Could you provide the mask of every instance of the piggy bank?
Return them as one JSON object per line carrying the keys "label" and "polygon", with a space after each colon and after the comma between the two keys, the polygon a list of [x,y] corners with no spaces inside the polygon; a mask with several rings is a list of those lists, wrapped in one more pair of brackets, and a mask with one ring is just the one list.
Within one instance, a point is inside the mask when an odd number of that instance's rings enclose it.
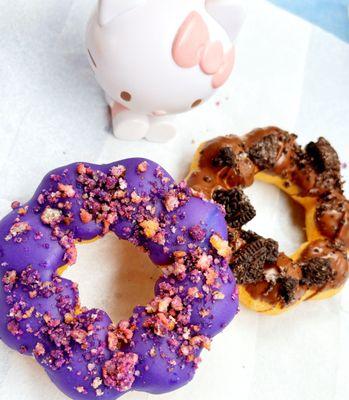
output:
{"label": "piggy bank", "polygon": [[234,42],[244,20],[244,12],[239,2],[232,0],[100,0],[90,19],[87,29],[87,53],[97,81],[104,91],[111,110],[114,134],[117,138],[127,140],[138,140],[143,138],[156,142],[166,142],[176,134],[176,126],[173,115],[187,111],[200,105],[228,80],[233,68],[235,56],[234,49]]}

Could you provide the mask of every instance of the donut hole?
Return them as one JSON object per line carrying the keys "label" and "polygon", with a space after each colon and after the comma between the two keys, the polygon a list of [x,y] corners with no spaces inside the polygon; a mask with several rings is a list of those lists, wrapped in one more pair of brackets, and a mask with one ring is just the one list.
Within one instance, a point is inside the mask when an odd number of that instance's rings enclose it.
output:
{"label": "donut hole", "polygon": [[256,180],[253,185],[245,190],[257,212],[256,217],[246,225],[246,228],[252,230],[261,235],[267,238],[272,238],[279,242],[279,249],[289,255],[291,255],[298,249],[300,245],[306,241],[305,226],[305,213],[303,207],[298,204],[289,196],[276,187],[270,184],[262,182]]}
{"label": "donut hole", "polygon": [[97,308],[106,311],[115,323],[123,319],[128,319],[136,305],[144,305],[151,300],[154,294],[154,286],[161,272],[160,268],[152,264],[148,256],[130,243],[119,240],[114,234],[108,234],[103,238],[91,243],[78,245],[78,256],[77,263],[67,269],[62,276],[78,283],[80,295],[81,305],[90,308]]}

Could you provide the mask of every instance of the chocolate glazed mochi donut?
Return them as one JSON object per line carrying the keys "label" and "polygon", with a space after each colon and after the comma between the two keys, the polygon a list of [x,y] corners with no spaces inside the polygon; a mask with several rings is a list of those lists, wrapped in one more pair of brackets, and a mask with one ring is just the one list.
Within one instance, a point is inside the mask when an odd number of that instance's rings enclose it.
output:
{"label": "chocolate glazed mochi donut", "polygon": [[[304,300],[329,298],[340,291],[348,277],[349,217],[349,204],[343,193],[338,155],[326,139],[320,137],[316,143],[312,142],[303,149],[296,142],[297,136],[275,127],[256,129],[242,138],[231,135],[214,139],[201,145],[196,154],[188,179],[189,186],[222,204],[226,209],[233,255],[231,261],[231,266],[239,284],[240,301],[253,310],[269,314],[277,314]],[[240,229],[255,216],[255,211],[241,189],[253,184],[255,178],[274,185],[286,193],[295,201],[305,208],[305,224],[307,240],[293,256],[289,257],[279,251],[278,244],[274,239],[264,239],[260,235]]]}
{"label": "chocolate glazed mochi donut", "polygon": [[[176,185],[171,177],[157,164],[143,159],[128,159],[108,165],[74,164],[54,170],[44,178],[31,201],[23,205],[13,202],[13,211],[0,222],[0,337],[7,345],[24,354],[34,355],[52,380],[71,399],[116,399],[129,390],[163,393],[179,388],[191,380],[197,367],[201,350],[209,348],[211,338],[220,332],[233,318],[237,311],[238,301],[235,280],[227,262],[230,252],[227,239],[227,226],[222,208],[193,194],[184,183]],[[61,276],[65,268],[75,262],[77,253],[75,244],[103,236],[109,231],[143,249],[155,264],[161,265],[163,272],[155,287],[155,298],[143,307],[137,306],[130,318],[115,325],[104,311],[96,309],[89,310],[80,306],[77,285]]]}

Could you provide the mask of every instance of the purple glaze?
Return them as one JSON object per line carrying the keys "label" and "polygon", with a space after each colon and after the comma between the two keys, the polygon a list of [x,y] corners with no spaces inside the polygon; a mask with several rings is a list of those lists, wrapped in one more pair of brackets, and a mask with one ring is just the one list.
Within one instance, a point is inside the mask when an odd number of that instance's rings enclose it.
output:
{"label": "purple glaze", "polygon": [[[129,390],[163,393],[179,388],[192,379],[198,364],[201,350],[209,347],[210,339],[221,331],[236,315],[238,303],[235,281],[226,261],[227,227],[221,208],[196,196],[183,184],[176,185],[171,177],[159,166],[151,161],[142,159],[129,159],[103,166],[79,163],[56,169],[45,177],[31,201],[20,207],[17,203],[14,210],[0,222],[0,334],[0,338],[9,346],[25,354],[34,355],[52,380],[71,399],[116,399]],[[65,264],[72,265],[76,259],[75,243],[105,235],[108,231],[143,248],[155,264],[163,265],[163,274],[155,286],[155,298],[146,307],[136,307],[130,319],[114,325],[105,311],[80,309],[77,285],[57,275],[57,269]]]}

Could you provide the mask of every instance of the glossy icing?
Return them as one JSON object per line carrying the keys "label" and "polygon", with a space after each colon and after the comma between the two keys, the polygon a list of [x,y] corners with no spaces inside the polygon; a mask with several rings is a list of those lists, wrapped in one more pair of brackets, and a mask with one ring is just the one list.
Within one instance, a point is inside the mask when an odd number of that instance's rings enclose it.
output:
{"label": "glossy icing", "polygon": [[[7,345],[24,354],[34,355],[52,380],[71,399],[116,399],[129,390],[163,393],[179,388],[191,380],[197,367],[201,350],[209,347],[211,338],[221,331],[233,318],[237,311],[238,303],[235,280],[228,266],[227,228],[221,208],[194,195],[183,183],[176,185],[166,171],[152,161],[134,158],[106,165],[75,163],[52,171],[43,180],[30,201],[23,205],[13,202],[13,211],[0,222],[0,337]],[[145,306],[137,306],[129,320],[114,324],[103,310],[88,310],[80,305],[78,285],[59,275],[65,268],[75,262],[77,255],[75,243],[101,237],[109,231],[145,250],[153,262],[161,266],[163,272],[154,289],[155,297]]]}

